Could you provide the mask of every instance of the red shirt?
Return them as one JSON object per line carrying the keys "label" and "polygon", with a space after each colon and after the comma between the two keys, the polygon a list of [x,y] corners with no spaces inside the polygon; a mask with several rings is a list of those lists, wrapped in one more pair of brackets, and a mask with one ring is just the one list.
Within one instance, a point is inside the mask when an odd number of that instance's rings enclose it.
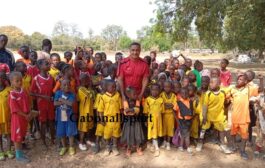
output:
{"label": "red shirt", "polygon": [[[50,75],[49,74],[47,78],[41,76],[39,73],[32,81],[31,88],[31,92],[34,93],[42,95],[51,97],[53,94],[53,90],[55,83],[55,82],[52,76]],[[53,120],[54,118],[54,107],[53,102],[50,98],[50,100],[44,99],[40,97],[37,97],[37,106],[40,113],[39,116],[39,121],[43,122],[46,121],[48,120],[46,119]],[[46,115],[47,114],[49,115]]]}
{"label": "red shirt", "polygon": [[25,117],[18,115],[17,112],[20,112],[28,114],[30,110],[29,101],[29,97],[26,92],[25,92],[22,88],[20,92],[15,91],[11,91],[9,96],[9,100],[8,101],[11,113],[12,114],[11,119],[11,138],[13,142],[22,142],[26,134],[27,130],[28,122]]}
{"label": "red shirt", "polygon": [[0,72],[6,72],[4,73],[9,74],[10,72],[9,66],[8,65],[4,63],[0,63]]}
{"label": "red shirt", "polygon": [[228,71],[223,72],[225,71],[220,71],[220,75],[221,85],[225,87],[226,87],[230,86],[232,80],[232,76],[231,72],[227,70]]}
{"label": "red shirt", "polygon": [[37,75],[38,75],[40,71],[39,70],[37,66],[35,65],[30,65],[30,63],[27,67],[27,74],[31,76],[32,78],[32,79]]}
{"label": "red shirt", "polygon": [[47,96],[52,96],[53,92],[53,90],[55,83],[53,78],[52,78],[49,74],[47,78],[42,77],[39,73],[37,76],[35,76],[32,82],[31,87],[31,92],[34,93]]}
{"label": "red shirt", "polygon": [[85,71],[85,72],[78,69],[79,68],[74,68],[74,77],[76,82],[76,86],[79,87],[80,83],[80,75],[83,74],[87,74],[90,78],[90,74],[89,71]]}
{"label": "red shirt", "polygon": [[149,76],[149,69],[148,65],[144,60],[140,58],[136,60],[134,60],[129,57],[127,57],[121,61],[117,72],[117,76],[119,76],[123,77],[123,81],[124,87],[125,88],[129,86],[136,88],[137,94],[140,94],[142,87],[142,80],[147,77]]}

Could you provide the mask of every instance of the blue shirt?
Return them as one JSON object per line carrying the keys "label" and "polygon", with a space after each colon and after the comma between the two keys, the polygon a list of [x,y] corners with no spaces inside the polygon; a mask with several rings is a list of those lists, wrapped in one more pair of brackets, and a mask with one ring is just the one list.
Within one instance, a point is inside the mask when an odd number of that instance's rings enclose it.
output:
{"label": "blue shirt", "polygon": [[0,63],[4,63],[8,65],[11,72],[12,70],[13,72],[15,64],[15,60],[13,54],[9,51],[5,49],[0,49]]}

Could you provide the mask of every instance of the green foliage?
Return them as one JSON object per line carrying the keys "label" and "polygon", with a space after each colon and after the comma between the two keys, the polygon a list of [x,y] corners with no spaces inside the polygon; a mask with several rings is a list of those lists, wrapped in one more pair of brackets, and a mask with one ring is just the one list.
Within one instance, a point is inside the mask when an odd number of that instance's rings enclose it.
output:
{"label": "green foliage", "polygon": [[113,50],[117,50],[118,48],[118,42],[120,38],[124,35],[126,35],[126,33],[121,26],[115,25],[107,25],[102,31],[101,35],[103,38],[107,43],[108,49]]}
{"label": "green foliage", "polygon": [[0,27],[0,34],[4,34],[8,36],[8,38],[9,42],[7,47],[12,48],[18,48],[22,45],[24,45],[25,35],[22,31],[22,30],[14,26],[4,26]]}
{"label": "green foliage", "polygon": [[171,38],[169,34],[165,34],[158,31],[159,27],[154,27],[156,26],[151,27],[145,26],[146,27],[142,27],[142,29],[137,31],[137,37],[138,41],[140,41],[144,50],[154,50],[163,51],[170,50],[172,45],[171,41],[172,42]]}
{"label": "green foliage", "polygon": [[42,40],[46,38],[47,38],[47,36],[38,32],[34,32],[34,34],[33,32],[30,38],[30,47],[35,50],[41,50]]}
{"label": "green foliage", "polygon": [[264,51],[265,47],[265,1],[256,0],[258,1],[245,0],[241,2],[235,1],[227,10],[227,17],[225,20],[225,34],[224,38],[227,49],[232,49],[237,47],[240,51],[245,51],[253,49],[261,51]]}
{"label": "green foliage", "polygon": [[127,49],[128,49],[131,43],[132,43],[132,39],[126,35],[122,35],[124,36],[121,36],[118,42],[118,49],[122,50]]}
{"label": "green foliage", "polygon": [[156,16],[154,28],[155,33],[170,34],[173,41],[172,44],[182,42],[186,45],[184,45],[185,49],[191,41],[190,34],[195,37],[192,31],[193,27],[198,34],[200,43],[192,43],[201,46],[209,47],[207,48],[232,49],[237,48],[242,51],[253,49],[261,51],[265,50],[265,0],[222,0],[218,1],[214,0],[202,0],[198,1],[192,0],[156,0],[155,2],[158,8],[156,12]]}

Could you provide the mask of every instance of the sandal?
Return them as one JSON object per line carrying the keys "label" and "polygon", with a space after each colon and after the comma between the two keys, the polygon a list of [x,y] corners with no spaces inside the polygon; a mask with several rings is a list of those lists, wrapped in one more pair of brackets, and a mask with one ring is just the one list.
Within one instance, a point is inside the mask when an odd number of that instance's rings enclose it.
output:
{"label": "sandal", "polygon": [[70,147],[69,150],[69,155],[71,155],[71,156],[75,154],[76,152],[75,153],[75,148],[74,147]]}
{"label": "sandal", "polygon": [[127,157],[130,157],[131,155],[131,150],[129,149],[127,149],[126,154]]}
{"label": "sandal", "polygon": [[61,156],[65,155],[66,151],[67,153],[67,149],[68,148],[64,147],[62,148],[61,149],[59,155]]}
{"label": "sandal", "polygon": [[0,161],[4,161],[5,159],[5,157],[4,152],[1,152],[0,155]]}
{"label": "sandal", "polygon": [[13,151],[8,150],[10,151],[6,151],[5,155],[9,158],[7,159],[12,159],[16,156],[11,152]]}
{"label": "sandal", "polygon": [[140,157],[141,155],[142,157],[143,153],[141,148],[137,148],[137,153]]}

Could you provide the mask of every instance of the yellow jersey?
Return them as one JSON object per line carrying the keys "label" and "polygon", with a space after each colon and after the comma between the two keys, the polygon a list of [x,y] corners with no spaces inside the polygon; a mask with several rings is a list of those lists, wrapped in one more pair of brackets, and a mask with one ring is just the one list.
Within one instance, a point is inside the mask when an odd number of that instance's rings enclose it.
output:
{"label": "yellow jersey", "polygon": [[0,101],[0,124],[1,124],[5,123],[10,122],[10,109],[8,104],[8,100],[9,94],[11,90],[11,87],[6,87],[4,90],[0,91],[0,98],[1,96]]}
{"label": "yellow jersey", "polygon": [[214,122],[223,121],[225,118],[224,109],[224,105],[226,96],[225,92],[221,90],[220,90],[216,93],[215,93],[211,91],[207,91],[205,96],[204,97],[204,103],[203,103],[207,108],[207,120],[212,121],[210,122]]}
{"label": "yellow jersey", "polygon": [[174,108],[177,102],[177,98],[175,94],[172,93],[171,92],[169,97],[165,92],[162,92],[161,95],[160,95],[164,102],[164,104],[171,104],[173,105],[172,109],[166,109],[165,107],[164,112],[165,113],[171,113],[173,112],[173,108]]}
{"label": "yellow jersey", "polygon": [[98,105],[98,112],[103,112],[103,115],[106,116],[116,116],[116,114],[119,114],[121,109],[122,109],[122,102],[120,94],[117,92],[111,95],[110,93],[106,92],[101,98]]}
{"label": "yellow jersey", "polygon": [[51,67],[49,73],[53,78],[55,80],[57,79],[55,78],[59,75],[60,71],[56,68]]}
{"label": "yellow jersey", "polygon": [[22,85],[23,91],[24,89],[27,93],[28,95],[30,92],[31,82],[32,80],[31,76],[26,74],[22,79]]}

